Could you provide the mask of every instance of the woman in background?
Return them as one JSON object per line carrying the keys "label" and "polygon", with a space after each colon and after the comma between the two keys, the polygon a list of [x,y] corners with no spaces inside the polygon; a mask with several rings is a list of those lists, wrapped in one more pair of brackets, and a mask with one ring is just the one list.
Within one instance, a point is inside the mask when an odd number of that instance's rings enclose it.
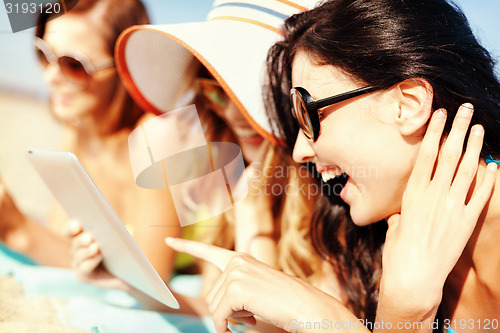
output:
{"label": "woman in background", "polygon": [[[143,251],[164,280],[168,281],[173,269],[174,255],[171,250],[165,250],[162,244],[165,235],[180,235],[180,228],[170,194],[167,190],[153,190],[138,188],[133,179],[128,150],[128,136],[133,128],[148,118],[127,92],[119,77],[114,64],[113,53],[116,40],[121,32],[132,25],[149,23],[148,15],[140,0],[81,0],[70,12],[54,19],[46,12],[39,17],[34,43],[37,57],[43,67],[43,75],[49,86],[51,114],[64,125],[62,149],[75,152],[103,194],[134,237]],[[61,228],[68,218],[59,206],[55,206],[48,222],[48,229],[22,215],[17,209],[8,194],[4,194],[0,213],[3,224],[10,227],[2,227],[2,239],[9,247],[30,257],[40,264],[67,266],[71,265],[70,241],[65,238]]]}

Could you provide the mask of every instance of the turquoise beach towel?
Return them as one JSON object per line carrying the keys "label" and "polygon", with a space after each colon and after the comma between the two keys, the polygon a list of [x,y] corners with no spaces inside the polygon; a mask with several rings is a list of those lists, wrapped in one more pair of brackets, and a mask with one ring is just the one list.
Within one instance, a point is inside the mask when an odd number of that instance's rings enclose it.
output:
{"label": "turquoise beach towel", "polygon": [[[134,333],[138,332],[159,333],[211,333],[215,331],[211,317],[201,318],[193,316],[164,313],[146,310],[132,297],[123,291],[102,289],[91,285],[80,283],[72,270],[37,265],[32,261],[25,257],[8,249],[0,243],[0,276],[12,276],[22,285],[27,296],[41,295],[58,297],[67,300],[66,305],[57,311],[62,324],[71,327],[85,330],[95,333]],[[170,287],[180,293],[189,294],[197,293],[200,287],[200,276],[180,276],[173,279]]]}

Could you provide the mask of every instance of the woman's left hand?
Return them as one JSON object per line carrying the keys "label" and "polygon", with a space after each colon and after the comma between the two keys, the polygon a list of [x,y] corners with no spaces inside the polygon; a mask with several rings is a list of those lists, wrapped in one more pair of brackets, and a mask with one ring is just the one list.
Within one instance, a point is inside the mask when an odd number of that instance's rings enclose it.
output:
{"label": "woman's left hand", "polygon": [[[230,332],[227,328],[229,317],[251,325],[256,324],[255,315],[286,331],[300,332],[301,324],[327,320],[358,323],[357,318],[350,312],[337,300],[297,278],[285,274],[257,260],[250,255],[231,251],[203,243],[181,239],[167,238],[166,243],[176,251],[184,252],[211,263],[219,268],[223,272],[206,298],[217,332],[222,333]],[[362,325],[358,325],[357,329],[346,329],[346,332],[368,332]],[[312,332],[310,329],[303,332]]]}
{"label": "woman's left hand", "polygon": [[454,120],[452,128],[444,143],[440,148],[440,142],[446,119],[446,112],[442,110],[435,111],[429,124],[418,154],[416,162],[403,197],[401,214],[395,214],[388,219],[388,228],[383,254],[383,271],[379,303],[379,312],[394,313],[398,311],[402,313],[421,313],[423,317],[414,319],[431,320],[441,301],[443,286],[448,276],[456,264],[474,230],[480,216],[491,195],[496,177],[496,166],[492,164],[485,168],[481,179],[476,177],[483,140],[484,130],[481,125],[473,125],[464,154],[462,150],[473,112],[473,107],[469,104],[460,107]]}

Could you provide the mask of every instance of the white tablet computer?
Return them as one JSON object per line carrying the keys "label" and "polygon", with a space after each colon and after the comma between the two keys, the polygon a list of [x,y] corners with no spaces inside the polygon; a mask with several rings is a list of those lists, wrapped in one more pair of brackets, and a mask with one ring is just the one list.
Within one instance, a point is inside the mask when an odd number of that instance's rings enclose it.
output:
{"label": "white tablet computer", "polygon": [[26,152],[29,160],[71,219],[76,219],[81,224],[85,231],[91,233],[99,246],[103,256],[103,263],[110,273],[120,278],[144,293],[172,308],[179,308],[179,304],[163,281],[127,230],[122,222],[101,193],[76,156],[72,152],[31,149]]}

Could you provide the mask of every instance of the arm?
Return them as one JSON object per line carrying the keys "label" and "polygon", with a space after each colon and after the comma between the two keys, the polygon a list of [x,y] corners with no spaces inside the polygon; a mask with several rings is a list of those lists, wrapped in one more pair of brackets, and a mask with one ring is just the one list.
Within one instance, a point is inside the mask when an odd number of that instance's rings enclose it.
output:
{"label": "arm", "polygon": [[274,220],[271,204],[272,199],[269,193],[266,193],[264,187],[268,181],[265,177],[263,170],[268,165],[267,161],[273,154],[271,143],[267,141],[260,147],[255,161],[246,168],[243,176],[241,177],[240,182],[246,182],[248,187],[248,193],[244,200],[236,204],[232,210],[234,214],[235,234],[235,249],[237,252],[248,253],[260,261],[275,267],[277,264],[276,223],[278,222]]}
{"label": "arm", "polygon": [[[392,215],[388,220],[388,230],[383,255],[383,271],[377,315],[377,321],[391,322],[394,328],[399,323],[408,323],[408,327],[413,326],[408,332],[432,332],[431,326],[442,298],[444,283],[460,257],[491,194],[496,177],[496,166],[493,162],[485,169],[482,181],[475,178],[478,167],[484,132],[481,125],[473,125],[465,154],[461,152],[472,115],[472,107],[462,106],[458,112],[451,131],[441,149],[439,145],[446,118],[446,114],[438,110],[434,113],[420,148],[418,157],[404,193],[401,214]],[[413,323],[422,323],[421,327],[414,328]]]}
{"label": "arm", "polygon": [[70,241],[61,235],[55,233],[45,226],[23,215],[19,210],[13,200],[0,181],[0,239],[6,246],[15,251],[27,256],[39,264],[62,267],[70,267]]}
{"label": "arm", "polygon": [[[270,198],[263,193],[254,193],[250,192],[244,200],[235,205],[233,209],[235,222],[235,251],[250,254],[257,259],[274,267],[277,265],[277,247],[275,238],[275,225],[270,202]],[[248,178],[256,171],[250,166],[245,170]],[[251,183],[259,182],[262,180],[252,180]]]}
{"label": "arm", "polygon": [[144,189],[136,186],[134,189],[134,196],[128,199],[130,208],[127,211],[126,217],[128,222],[132,224],[133,232],[133,236],[141,249],[165,282],[169,281],[172,274],[175,269],[175,252],[164,245],[164,241],[165,237],[181,237],[181,228],[177,217],[177,213],[175,208],[169,191],[165,189],[163,190]]}

